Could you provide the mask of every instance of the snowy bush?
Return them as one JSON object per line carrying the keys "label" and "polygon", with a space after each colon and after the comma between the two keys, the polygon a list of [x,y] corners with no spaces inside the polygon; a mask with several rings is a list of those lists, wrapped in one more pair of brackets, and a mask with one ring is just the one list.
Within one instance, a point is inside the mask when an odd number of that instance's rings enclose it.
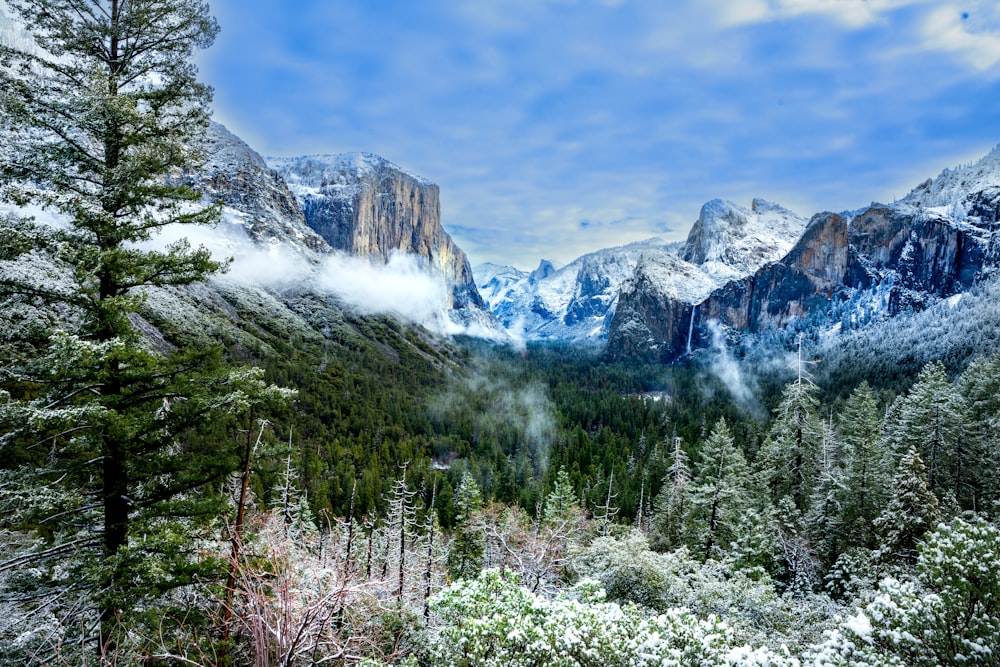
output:
{"label": "snowy bush", "polygon": [[931,667],[942,665],[1000,666],[1000,530],[982,520],[972,523],[957,519],[936,529],[920,548],[916,581],[883,580],[874,600],[844,622],[812,654],[808,663],[817,667],[834,665]]}
{"label": "snowy bush", "polygon": [[579,585],[572,591],[577,597],[546,598],[531,593],[497,570],[486,570],[477,580],[458,582],[436,596],[432,602],[433,609],[448,623],[438,631],[429,648],[430,663],[444,667],[511,667],[544,665],[548,667],[603,666],[752,666],[793,666],[799,663],[793,658],[776,654],[768,650],[736,646],[731,628],[713,615],[701,620],[686,609],[676,608],[655,616],[646,616],[634,605],[621,606],[603,600],[603,592],[592,582]]}
{"label": "snowy bush", "polygon": [[606,590],[609,600],[621,603],[634,603],[654,613],[662,613],[673,607],[684,607],[699,616],[715,615],[724,620],[738,642],[767,645],[778,650],[783,645],[806,647],[819,639],[835,614],[836,607],[827,597],[814,595],[798,600],[778,595],[771,579],[759,569],[741,569],[726,561],[696,559],[684,548],[665,553],[650,552],[646,538],[637,531],[631,531],[618,538],[599,538],[573,555],[572,564],[575,575],[597,579]]}

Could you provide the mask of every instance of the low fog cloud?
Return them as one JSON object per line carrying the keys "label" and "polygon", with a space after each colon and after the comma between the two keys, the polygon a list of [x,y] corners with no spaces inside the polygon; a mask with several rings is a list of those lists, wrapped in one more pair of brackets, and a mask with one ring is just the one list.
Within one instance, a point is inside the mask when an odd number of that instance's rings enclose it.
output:
{"label": "low fog cloud", "polygon": [[325,258],[315,277],[315,284],[322,289],[335,293],[346,303],[358,311],[365,313],[392,313],[414,322],[425,323],[440,318],[448,309],[447,289],[443,279],[430,275],[421,265],[417,257],[396,252],[384,266],[364,258],[341,255],[335,255]]}
{"label": "low fog cloud", "polygon": [[466,325],[455,322],[449,317],[448,288],[443,278],[429,271],[421,257],[400,252],[392,255],[388,262],[338,253],[324,255],[303,253],[288,245],[276,242],[269,246],[252,241],[241,223],[225,222],[216,227],[168,226],[146,246],[160,248],[187,237],[193,247],[204,246],[219,260],[232,259],[226,277],[241,283],[279,290],[303,285],[336,296],[346,307],[363,314],[390,314],[443,335],[467,334],[484,335],[489,333],[474,324]]}
{"label": "low fog cloud", "polygon": [[460,381],[438,396],[431,404],[431,414],[435,419],[447,420],[456,415],[474,419],[478,434],[513,427],[518,434],[520,444],[531,460],[535,474],[539,475],[547,468],[550,447],[557,430],[554,407],[546,386],[537,380],[516,376],[508,376],[502,371],[490,367],[498,361],[490,355],[477,358],[483,365],[477,373]]}
{"label": "low fog cloud", "polygon": [[724,331],[721,325],[715,320],[709,320],[706,325],[711,337],[711,341],[709,349],[710,358],[709,369],[726,387],[734,401],[741,406],[753,412],[758,412],[760,407],[756,397],[757,385],[754,378],[745,374],[739,363],[731,353],[726,344]]}

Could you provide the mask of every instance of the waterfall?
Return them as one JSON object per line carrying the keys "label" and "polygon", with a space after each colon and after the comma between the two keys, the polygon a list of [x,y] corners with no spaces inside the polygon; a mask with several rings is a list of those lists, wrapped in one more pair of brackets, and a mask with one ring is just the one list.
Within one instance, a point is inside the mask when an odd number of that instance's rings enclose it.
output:
{"label": "waterfall", "polygon": [[694,324],[697,307],[697,305],[693,305],[692,310],[687,340],[686,351],[687,354],[690,355],[692,350],[691,347],[693,331]]}

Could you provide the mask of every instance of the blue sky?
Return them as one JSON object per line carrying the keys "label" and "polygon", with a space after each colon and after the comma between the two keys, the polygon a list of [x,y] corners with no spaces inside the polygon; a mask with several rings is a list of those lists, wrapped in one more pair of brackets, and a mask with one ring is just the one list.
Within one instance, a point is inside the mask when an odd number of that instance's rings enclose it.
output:
{"label": "blue sky", "polygon": [[722,197],[747,207],[754,196],[776,201],[806,216],[822,210],[843,210],[898,197],[942,168],[979,158],[1000,142],[1000,4],[990,0],[501,0],[301,0],[291,3],[257,0],[211,0],[222,30],[214,46],[198,58],[202,78],[215,87],[215,116],[265,156],[371,151],[441,185],[442,223],[475,263],[487,260],[531,269],[543,257],[561,264],[591,250],[655,236],[684,239],[705,200]]}

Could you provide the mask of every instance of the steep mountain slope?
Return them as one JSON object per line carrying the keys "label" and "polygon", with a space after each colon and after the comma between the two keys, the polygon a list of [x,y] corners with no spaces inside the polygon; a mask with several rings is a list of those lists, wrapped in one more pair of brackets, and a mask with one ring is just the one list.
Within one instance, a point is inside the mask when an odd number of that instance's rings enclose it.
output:
{"label": "steep mountain slope", "polygon": [[668,361],[708,341],[711,321],[739,331],[756,332],[810,322],[825,326],[838,322],[847,328],[872,320],[922,308],[968,289],[996,266],[998,217],[1000,213],[1000,151],[995,150],[975,164],[946,172],[916,188],[908,197],[892,205],[875,204],[850,214],[825,213],[814,216],[800,239],[784,257],[741,279],[733,280],[697,302],[668,296],[670,290],[655,282],[635,283],[623,295],[610,333],[608,351],[614,358],[644,354]]}
{"label": "steep mountain slope", "polygon": [[207,133],[204,146],[208,158],[200,171],[188,175],[188,179],[201,190],[208,201],[221,201],[224,207],[224,223],[244,228],[249,236],[256,244],[268,247],[282,246],[287,250],[315,258],[314,253],[327,253],[331,249],[321,236],[308,227],[301,207],[281,176],[270,169],[262,158],[243,141],[220,124],[212,122]]}

